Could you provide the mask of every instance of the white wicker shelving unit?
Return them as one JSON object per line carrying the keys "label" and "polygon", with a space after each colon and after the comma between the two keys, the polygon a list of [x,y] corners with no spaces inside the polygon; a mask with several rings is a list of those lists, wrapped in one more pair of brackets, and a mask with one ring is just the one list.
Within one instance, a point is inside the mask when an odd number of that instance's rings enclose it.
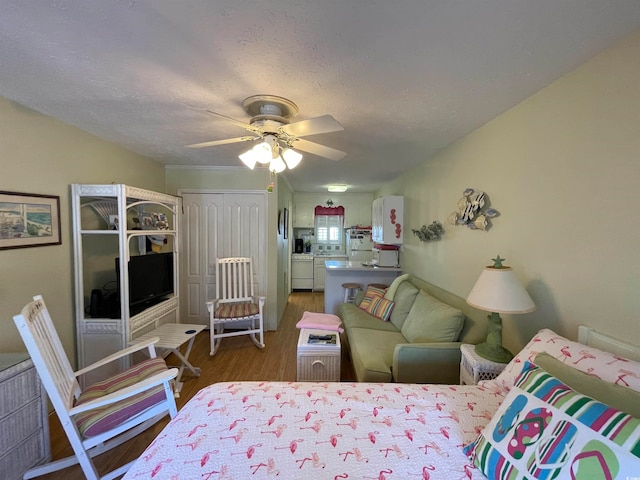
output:
{"label": "white wicker shelving unit", "polygon": [[[179,269],[179,248],[178,221],[179,197],[120,184],[100,185],[73,184],[72,189],[72,199],[74,246],[75,306],[78,368],[82,368],[128,346],[132,340],[166,323],[178,323],[179,301],[178,289]],[[129,293],[128,260],[130,255],[146,253],[144,245],[146,236],[166,235],[167,241],[164,251],[173,251],[174,294],[139,313],[132,315],[129,309]],[[105,285],[110,285],[119,306],[113,315],[99,315],[93,319],[89,315],[91,293],[93,289],[103,289]],[[161,230],[143,225],[142,217],[153,212],[163,214],[168,224]],[[89,378],[82,378],[82,382],[91,383],[128,367],[128,360],[123,360],[120,365],[115,365],[110,371],[104,370]],[[120,290],[116,292],[116,258],[118,263]]]}

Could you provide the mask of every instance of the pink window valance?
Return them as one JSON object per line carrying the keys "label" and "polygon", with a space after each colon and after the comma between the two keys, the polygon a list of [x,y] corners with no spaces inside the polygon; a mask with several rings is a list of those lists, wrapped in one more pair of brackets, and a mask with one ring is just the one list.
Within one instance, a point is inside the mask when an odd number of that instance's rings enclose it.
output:
{"label": "pink window valance", "polygon": [[335,215],[344,216],[344,207],[340,206],[336,207],[324,207],[319,205],[315,207],[315,216],[324,215]]}

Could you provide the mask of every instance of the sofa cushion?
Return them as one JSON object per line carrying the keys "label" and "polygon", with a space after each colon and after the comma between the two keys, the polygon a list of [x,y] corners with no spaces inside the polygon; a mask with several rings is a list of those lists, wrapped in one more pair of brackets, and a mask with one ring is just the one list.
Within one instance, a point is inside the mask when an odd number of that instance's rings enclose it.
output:
{"label": "sofa cushion", "polygon": [[372,300],[368,307],[366,308],[366,312],[381,320],[385,322],[388,321],[392,311],[394,307],[394,302],[390,301],[379,295],[375,295]]}
{"label": "sofa cushion", "polygon": [[399,286],[407,280],[409,279],[410,275],[408,274],[404,274],[395,278],[388,288],[386,290],[384,294],[385,298],[390,300],[395,301],[396,292]]}
{"label": "sofa cushion", "polygon": [[396,344],[407,343],[404,337],[398,332],[385,331],[366,328],[355,328],[349,330],[348,335],[352,361],[357,381],[362,382],[388,382],[392,381],[391,367],[393,360],[394,351]]}
{"label": "sofa cushion", "polygon": [[395,304],[390,317],[390,322],[400,331],[405,320],[414,302],[419,291],[414,285],[407,281],[405,281],[398,286],[393,300]]}
{"label": "sofa cushion", "polygon": [[358,304],[359,308],[365,311],[368,309],[373,300],[376,295],[381,297],[385,295],[385,290],[380,288],[374,287],[369,286],[365,292],[364,296]]}
{"label": "sofa cushion", "polygon": [[461,311],[441,302],[422,290],[418,294],[401,329],[402,334],[410,343],[441,342],[453,342],[457,340],[464,325],[464,316]]}
{"label": "sofa cushion", "polygon": [[343,324],[348,336],[353,328],[366,328],[397,333],[400,331],[390,322],[384,322],[374,317],[350,303],[344,303],[339,306],[339,315],[343,322]]}

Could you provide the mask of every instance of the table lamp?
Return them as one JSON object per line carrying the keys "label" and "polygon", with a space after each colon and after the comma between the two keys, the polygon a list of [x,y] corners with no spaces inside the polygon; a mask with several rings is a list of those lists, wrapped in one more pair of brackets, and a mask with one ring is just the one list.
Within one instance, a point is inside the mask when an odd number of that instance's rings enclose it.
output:
{"label": "table lamp", "polygon": [[506,260],[498,256],[494,260],[494,265],[485,267],[468,296],[466,300],[469,305],[491,313],[488,317],[489,322],[487,338],[485,342],[476,346],[475,350],[477,354],[488,360],[500,363],[508,363],[514,355],[502,346],[502,322],[499,313],[516,314],[527,313],[535,310],[535,305],[527,292],[521,285],[512,269],[501,264]]}

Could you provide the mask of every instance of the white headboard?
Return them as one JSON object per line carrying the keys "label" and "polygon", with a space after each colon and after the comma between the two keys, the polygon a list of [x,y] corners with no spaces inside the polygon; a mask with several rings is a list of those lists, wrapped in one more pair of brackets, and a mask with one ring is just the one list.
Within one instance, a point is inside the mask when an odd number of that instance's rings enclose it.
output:
{"label": "white headboard", "polygon": [[599,332],[589,327],[583,326],[579,326],[578,335],[578,341],[583,344],[597,348],[601,350],[615,354],[636,361],[640,361],[640,347],[609,336]]}

